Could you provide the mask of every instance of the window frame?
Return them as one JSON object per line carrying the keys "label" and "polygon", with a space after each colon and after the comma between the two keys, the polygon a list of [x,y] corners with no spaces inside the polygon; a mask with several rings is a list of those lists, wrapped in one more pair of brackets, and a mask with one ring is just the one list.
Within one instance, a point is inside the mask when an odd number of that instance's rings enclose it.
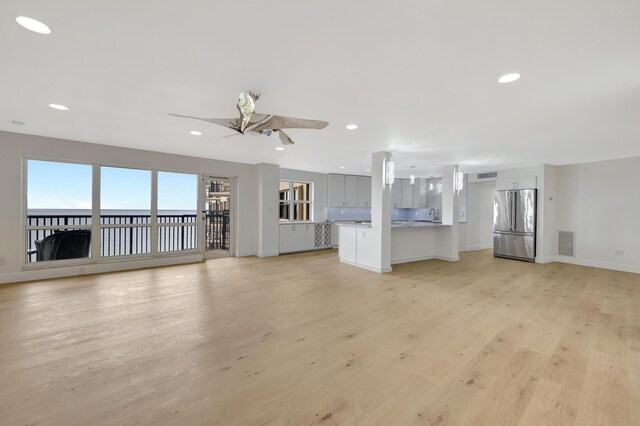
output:
{"label": "window frame", "polygon": [[[93,264],[105,264],[117,262],[184,256],[203,253],[200,235],[203,225],[199,215],[201,193],[200,182],[200,172],[193,171],[175,170],[168,168],[153,168],[116,163],[91,162],[87,161],[35,156],[22,156],[22,181],[21,185],[22,199],[20,211],[21,217],[21,241],[20,246],[21,270],[27,270],[48,269],[57,267],[78,266]],[[91,256],[84,258],[55,260],[51,261],[28,262],[26,254],[27,250],[26,231],[34,227],[28,225],[28,164],[29,160],[84,165],[92,166],[92,205],[91,209],[92,225],[67,226],[76,229],[91,229]],[[101,167],[120,168],[142,170],[151,172],[151,211],[150,223],[144,226],[150,226],[150,253],[110,256],[101,256],[100,248],[102,240],[101,230],[109,226],[100,224],[101,200]],[[164,172],[190,174],[196,175],[198,179],[197,195],[198,205],[196,212],[196,247],[193,249],[173,251],[158,251],[158,228],[166,224],[158,223],[157,212],[158,184],[158,172]],[[125,224],[121,225],[112,225],[120,228],[130,226]],[[134,224],[131,226],[142,226],[143,224]],[[47,226],[38,228],[52,228]]]}
{"label": "window frame", "polygon": [[[314,218],[314,212],[313,208],[314,200],[314,183],[309,181],[293,179],[279,179],[279,185],[282,183],[288,183],[289,187],[288,192],[288,199],[287,197],[283,203],[280,198],[280,190],[278,186],[278,204],[279,212],[282,205],[288,205],[288,219],[279,218],[279,223],[296,223],[313,222]],[[308,200],[296,200],[294,196],[294,183],[301,183],[309,186],[308,196]],[[304,205],[307,204],[309,208],[309,219],[303,220],[298,220],[294,219],[295,207],[297,205]]]}

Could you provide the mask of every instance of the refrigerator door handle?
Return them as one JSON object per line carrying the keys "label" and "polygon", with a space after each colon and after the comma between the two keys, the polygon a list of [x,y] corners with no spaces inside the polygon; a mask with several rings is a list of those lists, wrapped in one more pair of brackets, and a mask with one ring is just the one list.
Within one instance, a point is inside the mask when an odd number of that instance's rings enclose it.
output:
{"label": "refrigerator door handle", "polygon": [[517,220],[516,216],[517,212],[517,192],[513,191],[512,194],[512,219],[511,230],[515,232],[517,225]]}

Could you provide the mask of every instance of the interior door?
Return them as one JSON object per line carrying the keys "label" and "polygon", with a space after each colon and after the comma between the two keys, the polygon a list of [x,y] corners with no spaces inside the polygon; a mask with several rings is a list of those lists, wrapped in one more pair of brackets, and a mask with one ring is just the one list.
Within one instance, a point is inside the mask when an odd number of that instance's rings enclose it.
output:
{"label": "interior door", "polygon": [[494,199],[494,232],[513,232],[513,225],[512,221],[513,213],[512,201],[513,195],[513,191],[496,191]]}
{"label": "interior door", "polygon": [[201,229],[204,234],[201,240],[203,241],[205,258],[207,259],[223,257],[227,257],[231,255],[232,234],[231,221],[232,200],[231,183],[231,179],[209,176],[202,176],[202,198],[203,202],[201,214],[202,224]]}
{"label": "interior door", "polygon": [[520,190],[516,192],[517,197],[516,198],[515,208],[516,212],[515,217],[515,231],[523,233],[531,233],[535,232],[535,220],[536,198],[536,189],[530,189],[528,190]]}

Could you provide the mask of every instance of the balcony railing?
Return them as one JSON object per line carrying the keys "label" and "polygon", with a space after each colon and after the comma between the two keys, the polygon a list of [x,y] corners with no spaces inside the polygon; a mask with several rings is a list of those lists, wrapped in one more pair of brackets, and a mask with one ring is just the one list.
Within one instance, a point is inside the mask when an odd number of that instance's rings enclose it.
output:
{"label": "balcony railing", "polygon": [[[105,257],[151,253],[151,215],[100,215],[100,256]],[[197,214],[184,214],[182,215],[158,215],[158,252],[170,252],[197,249],[198,232],[197,227]],[[36,262],[35,240],[41,240],[57,231],[91,228],[92,222],[92,215],[28,215],[26,239],[27,245],[27,262]],[[229,211],[207,212],[205,219],[205,249],[210,250],[219,249],[228,250],[230,239]],[[33,227],[41,227],[45,229],[29,229]]]}

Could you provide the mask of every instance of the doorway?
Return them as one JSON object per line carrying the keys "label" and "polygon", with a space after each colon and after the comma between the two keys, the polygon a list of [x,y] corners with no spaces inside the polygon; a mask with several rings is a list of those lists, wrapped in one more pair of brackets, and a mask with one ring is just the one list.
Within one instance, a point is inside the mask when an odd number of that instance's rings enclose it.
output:
{"label": "doorway", "polygon": [[231,230],[231,180],[227,178],[216,177],[212,176],[203,176],[203,196],[202,223],[205,259],[211,259],[231,256],[232,251]]}

